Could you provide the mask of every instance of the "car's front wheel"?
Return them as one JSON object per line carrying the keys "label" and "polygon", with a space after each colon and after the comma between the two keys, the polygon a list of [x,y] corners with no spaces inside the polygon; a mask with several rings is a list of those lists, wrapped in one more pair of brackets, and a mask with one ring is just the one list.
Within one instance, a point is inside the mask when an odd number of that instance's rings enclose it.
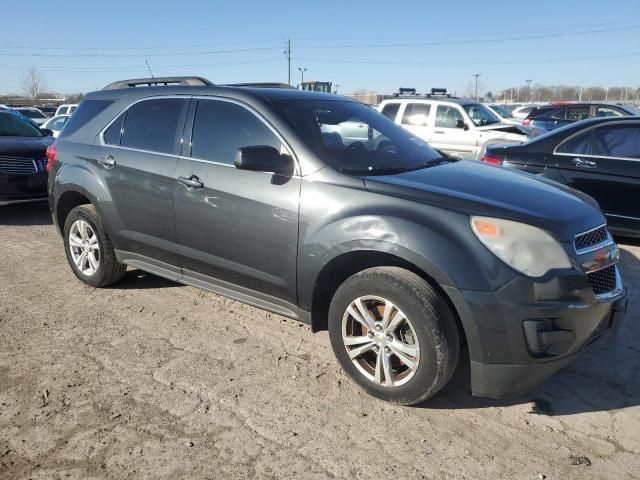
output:
{"label": "car's front wheel", "polygon": [[369,393],[382,399],[407,405],[419,403],[435,395],[449,380],[455,371],[459,354],[459,338],[455,320],[447,304],[431,286],[415,273],[396,267],[376,267],[359,272],[348,279],[338,288],[332,300],[329,313],[329,331],[333,349],[344,370]]}
{"label": "car's front wheel", "polygon": [[76,276],[85,283],[94,287],[102,287],[116,282],[122,278],[126,271],[126,266],[119,263],[116,258],[114,250],[100,215],[92,205],[81,205],[71,210],[65,222],[64,231],[64,239],[66,255],[69,263]]}

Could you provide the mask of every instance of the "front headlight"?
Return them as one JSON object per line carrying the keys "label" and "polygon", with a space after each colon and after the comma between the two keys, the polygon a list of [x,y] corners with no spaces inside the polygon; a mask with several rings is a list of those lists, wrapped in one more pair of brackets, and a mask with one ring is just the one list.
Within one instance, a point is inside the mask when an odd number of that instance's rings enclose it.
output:
{"label": "front headlight", "polygon": [[570,260],[560,243],[544,230],[533,226],[508,220],[487,217],[473,216],[471,220],[472,230],[478,238],[491,252],[508,265],[527,276],[540,277],[552,269],[571,268]]}

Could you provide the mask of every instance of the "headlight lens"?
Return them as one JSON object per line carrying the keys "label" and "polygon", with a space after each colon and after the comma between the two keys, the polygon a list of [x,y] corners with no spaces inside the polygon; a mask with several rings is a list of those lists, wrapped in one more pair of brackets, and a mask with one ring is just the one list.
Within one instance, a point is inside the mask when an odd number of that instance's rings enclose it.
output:
{"label": "headlight lens", "polygon": [[560,243],[544,230],[527,224],[496,218],[473,216],[471,220],[472,230],[478,238],[491,252],[508,265],[527,276],[540,277],[552,269],[565,268],[571,268],[570,260]]}

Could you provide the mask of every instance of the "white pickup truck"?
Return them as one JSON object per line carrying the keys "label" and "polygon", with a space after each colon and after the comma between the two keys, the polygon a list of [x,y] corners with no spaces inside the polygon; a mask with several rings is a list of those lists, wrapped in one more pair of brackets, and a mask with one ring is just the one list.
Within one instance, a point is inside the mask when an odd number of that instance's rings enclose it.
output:
{"label": "white pickup truck", "polygon": [[418,137],[426,141],[433,147],[449,155],[466,159],[481,159],[488,145],[501,144],[518,144],[526,141],[529,132],[526,127],[502,123],[500,118],[483,105],[468,99],[461,99],[445,94],[431,94],[421,95],[413,93],[409,94],[399,94],[392,98],[384,101],[379,105],[378,110],[396,123],[401,125]]}

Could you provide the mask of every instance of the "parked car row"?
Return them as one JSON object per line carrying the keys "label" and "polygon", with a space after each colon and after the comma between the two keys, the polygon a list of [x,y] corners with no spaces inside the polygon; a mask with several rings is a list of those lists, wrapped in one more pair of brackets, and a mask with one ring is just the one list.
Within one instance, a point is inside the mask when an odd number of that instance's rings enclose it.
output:
{"label": "parked car row", "polygon": [[[440,90],[424,95],[404,91],[373,109],[349,98],[292,89],[251,86],[216,86],[202,78],[172,77],[118,81],[88,95],[71,117],[57,119],[65,124],[55,141],[15,113],[0,113],[0,190],[9,189],[8,201],[23,200],[30,186],[48,194],[49,205],[72,272],[85,284],[99,288],[120,281],[128,265],[183,283],[209,290],[310,324],[313,331],[328,330],[332,347],[345,372],[372,395],[401,404],[416,404],[436,394],[453,376],[462,346],[468,348],[473,395],[495,397],[521,392],[541,383],[609,331],[617,332],[626,310],[626,291],[617,265],[620,255],[599,205],[591,196],[552,180],[551,169],[577,171],[570,186],[579,187],[592,181],[581,173],[640,158],[640,117],[585,120],[530,139],[530,127],[504,124],[498,113],[476,102],[455,98]],[[627,202],[628,210],[604,210],[610,219],[638,216],[634,202]],[[638,173],[635,182],[615,186],[632,199],[638,196]],[[609,196],[612,206],[623,199]]]}

